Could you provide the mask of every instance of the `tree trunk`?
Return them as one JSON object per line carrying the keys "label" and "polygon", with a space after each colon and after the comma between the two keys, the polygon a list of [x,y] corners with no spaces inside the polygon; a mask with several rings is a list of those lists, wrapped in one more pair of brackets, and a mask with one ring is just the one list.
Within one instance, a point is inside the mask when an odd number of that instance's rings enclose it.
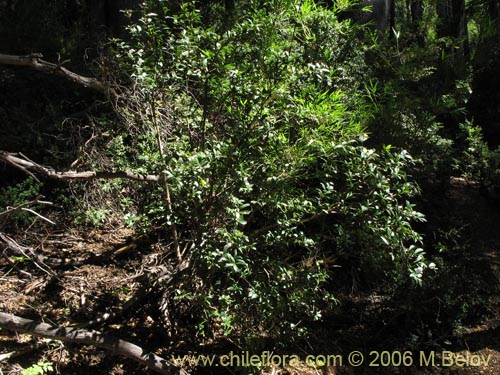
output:
{"label": "tree trunk", "polygon": [[122,38],[126,36],[126,26],[128,25],[129,21],[123,11],[128,9],[135,10],[139,8],[141,1],[137,0],[88,0],[87,4],[89,11],[89,27],[91,31],[91,34],[97,35],[104,34]]}
{"label": "tree trunk", "polygon": [[458,40],[462,48],[462,52],[466,54],[468,53],[468,46],[467,25],[465,5],[465,0],[439,0],[437,4],[437,13],[440,20],[438,27],[438,36],[443,37],[451,37]]}
{"label": "tree trunk", "polygon": [[464,79],[467,73],[467,60],[469,56],[469,48],[467,32],[467,25],[465,5],[465,0],[438,0],[436,9],[439,20],[437,27],[438,37],[447,38],[451,38],[451,44],[446,43],[442,48],[445,57],[441,62],[438,73],[439,79],[443,82],[442,86],[444,90],[450,89],[454,84],[457,79]]}
{"label": "tree trunk", "polygon": [[407,10],[408,18],[409,22],[413,25],[417,25],[422,19],[423,11],[423,7],[422,0],[407,0]]}
{"label": "tree trunk", "polygon": [[500,26],[500,1],[496,0],[490,0],[489,3],[489,16],[494,20],[496,25],[497,25],[497,31]]}
{"label": "tree trunk", "polygon": [[[474,54],[472,88],[472,93],[467,104],[468,111],[475,124],[481,126],[485,139],[491,148],[495,148],[500,146],[500,92],[497,87],[500,87],[500,68],[498,62],[500,59],[500,1],[496,0],[488,0],[484,2],[489,20],[486,20],[487,25],[484,25],[485,32],[480,39]],[[493,25],[497,28],[495,33],[490,32]],[[488,21],[494,21],[492,25]]]}

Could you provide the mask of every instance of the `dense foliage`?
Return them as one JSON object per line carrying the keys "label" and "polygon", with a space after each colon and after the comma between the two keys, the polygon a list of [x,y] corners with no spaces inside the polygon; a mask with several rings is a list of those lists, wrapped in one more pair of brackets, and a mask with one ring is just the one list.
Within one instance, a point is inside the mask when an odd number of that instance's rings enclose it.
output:
{"label": "dense foliage", "polygon": [[366,134],[349,109],[359,105],[367,107],[363,97],[348,98],[349,82],[345,78],[352,66],[348,25],[337,22],[334,12],[317,7],[311,2],[250,3],[227,16],[216,4],[204,11],[211,16],[208,20],[188,1],[175,10],[164,3],[145,4],[141,20],[131,27],[131,40],[118,46],[123,69],[128,69],[134,88],[121,110],[129,120],[128,128],[135,128],[128,150],[137,153],[138,171],[164,173],[170,201],[165,205],[160,190],[146,202],[148,223],[163,227],[176,226],[178,246],[190,261],[190,273],[172,298],[185,301],[200,310],[199,332],[220,327],[227,335],[234,330],[250,337],[260,331],[286,333],[305,319],[319,319],[322,311],[334,297],[325,287],[328,277],[335,277],[332,265],[341,263],[360,268],[371,278],[400,280],[410,277],[419,283],[425,266],[420,235],[412,229],[412,222],[423,219],[408,200],[416,193],[416,186],[407,180],[406,171],[413,161],[407,152],[386,147],[370,148],[364,145]]}

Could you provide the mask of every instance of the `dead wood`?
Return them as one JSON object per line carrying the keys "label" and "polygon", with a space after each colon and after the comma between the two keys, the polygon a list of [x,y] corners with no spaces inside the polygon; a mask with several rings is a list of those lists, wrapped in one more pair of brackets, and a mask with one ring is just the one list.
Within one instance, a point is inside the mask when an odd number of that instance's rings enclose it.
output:
{"label": "dead wood", "polygon": [[27,345],[23,346],[23,347],[11,352],[0,354],[0,362],[4,362],[20,356],[25,355],[36,350],[37,350],[44,345],[46,345],[52,341],[53,340],[47,339],[45,339],[44,342],[37,342]]}
{"label": "dead wood", "polygon": [[84,171],[80,172],[74,171],[70,171],[62,172],[56,171],[52,168],[43,166],[25,157],[24,155],[11,153],[4,151],[0,151],[0,160],[31,175],[35,173],[51,179],[66,181],[71,180],[111,179],[115,179],[119,178],[139,181],[152,182],[159,182],[159,176],[155,175],[140,174],[129,171]]}
{"label": "dead wood", "polygon": [[89,331],[65,327],[57,327],[44,323],[38,322],[11,314],[0,312],[0,327],[18,332],[23,332],[38,336],[47,337],[67,342],[83,344],[87,344],[106,349],[115,354],[123,356],[142,364],[154,371],[161,374],[178,375],[190,375],[186,371],[174,365],[170,362],[152,353],[148,353],[142,348],[137,345],[110,335],[105,334],[95,331]]}
{"label": "dead wood", "polygon": [[42,55],[38,53],[34,53],[32,54],[23,56],[15,55],[0,54],[0,64],[13,66],[26,67],[34,70],[57,75],[88,88],[102,92],[111,97],[115,96],[112,90],[95,78],[87,77],[78,74],[71,71],[59,64],[49,62],[42,59]]}
{"label": "dead wood", "polygon": [[43,201],[44,196],[40,195],[33,200],[29,202],[26,202],[14,207],[7,207],[6,211],[0,212],[0,216],[8,215],[16,211],[21,210],[25,210],[27,206],[36,205],[53,205],[53,202]]}
{"label": "dead wood", "polygon": [[20,245],[10,237],[0,232],[0,249],[3,255],[7,257],[7,251],[11,251],[20,256],[22,256],[27,259],[31,259],[37,268],[49,275],[54,275],[54,273],[48,265],[43,262],[43,259],[34,252],[33,249],[24,247]]}
{"label": "dead wood", "polygon": [[27,212],[33,215],[50,224],[55,225],[56,223],[32,209],[28,208],[28,206],[37,205],[52,205],[54,203],[41,200],[45,197],[39,196],[32,201],[23,203],[15,207],[9,207],[4,211],[0,213],[0,217],[3,216],[8,215],[14,212],[19,210]]}

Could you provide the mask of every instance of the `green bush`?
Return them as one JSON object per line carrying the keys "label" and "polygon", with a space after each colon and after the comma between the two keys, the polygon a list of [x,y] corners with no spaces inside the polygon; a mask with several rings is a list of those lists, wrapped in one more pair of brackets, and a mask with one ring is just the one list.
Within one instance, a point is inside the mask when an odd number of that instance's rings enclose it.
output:
{"label": "green bush", "polygon": [[[117,45],[117,57],[134,85],[118,108],[129,121],[127,130],[137,151],[129,165],[142,172],[164,174],[165,180],[162,186],[150,189],[144,208],[149,228],[165,227],[174,245],[169,257],[174,261],[173,248],[177,247],[177,260],[189,260],[189,273],[164,295],[171,302],[171,307],[188,306],[200,336],[223,334],[248,339],[264,332],[275,335],[304,331],[303,321],[320,318],[323,310],[336,301],[326,287],[328,280],[335,275],[333,266],[339,262],[361,268],[373,280],[420,280],[426,267],[419,234],[412,229],[412,222],[424,220],[409,201],[418,189],[405,174],[413,161],[407,152],[387,146],[378,150],[365,146],[366,135],[356,120],[366,115],[351,110],[363,97],[351,97],[349,45],[352,40],[350,26],[338,22],[333,12],[316,7],[312,1],[251,1],[227,15],[217,4],[204,6],[205,19],[191,0],[169,9],[166,1],[145,2],[140,21],[130,27],[131,40]],[[114,146],[123,155],[120,141]]]}

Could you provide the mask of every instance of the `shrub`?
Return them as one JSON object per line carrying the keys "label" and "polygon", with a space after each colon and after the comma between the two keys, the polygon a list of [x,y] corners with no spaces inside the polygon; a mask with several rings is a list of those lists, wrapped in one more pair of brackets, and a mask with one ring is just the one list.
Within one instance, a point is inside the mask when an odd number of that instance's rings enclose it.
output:
{"label": "shrub", "polygon": [[189,264],[188,270],[175,286],[165,291],[162,306],[170,315],[184,305],[193,316],[200,336],[224,334],[247,340],[263,332],[275,335],[304,331],[301,322],[320,318],[322,311],[336,300],[325,287],[337,262],[361,267],[372,279],[419,280],[425,267],[420,235],[412,229],[411,222],[424,220],[409,201],[418,191],[405,173],[413,161],[408,153],[388,146],[379,150],[365,146],[366,135],[356,120],[364,114],[353,112],[348,77],[349,25],[338,23],[333,12],[317,8],[312,1],[252,1],[226,15],[218,4],[204,5],[205,18],[191,1],[168,7],[169,2],[153,1],[144,3],[141,20],[130,28],[131,40],[117,45],[117,56],[134,85],[120,101],[119,111],[129,120],[127,129],[138,151],[131,165],[143,172],[164,174],[163,185],[150,191],[144,205],[149,227],[166,227],[174,246],[165,259]]}

